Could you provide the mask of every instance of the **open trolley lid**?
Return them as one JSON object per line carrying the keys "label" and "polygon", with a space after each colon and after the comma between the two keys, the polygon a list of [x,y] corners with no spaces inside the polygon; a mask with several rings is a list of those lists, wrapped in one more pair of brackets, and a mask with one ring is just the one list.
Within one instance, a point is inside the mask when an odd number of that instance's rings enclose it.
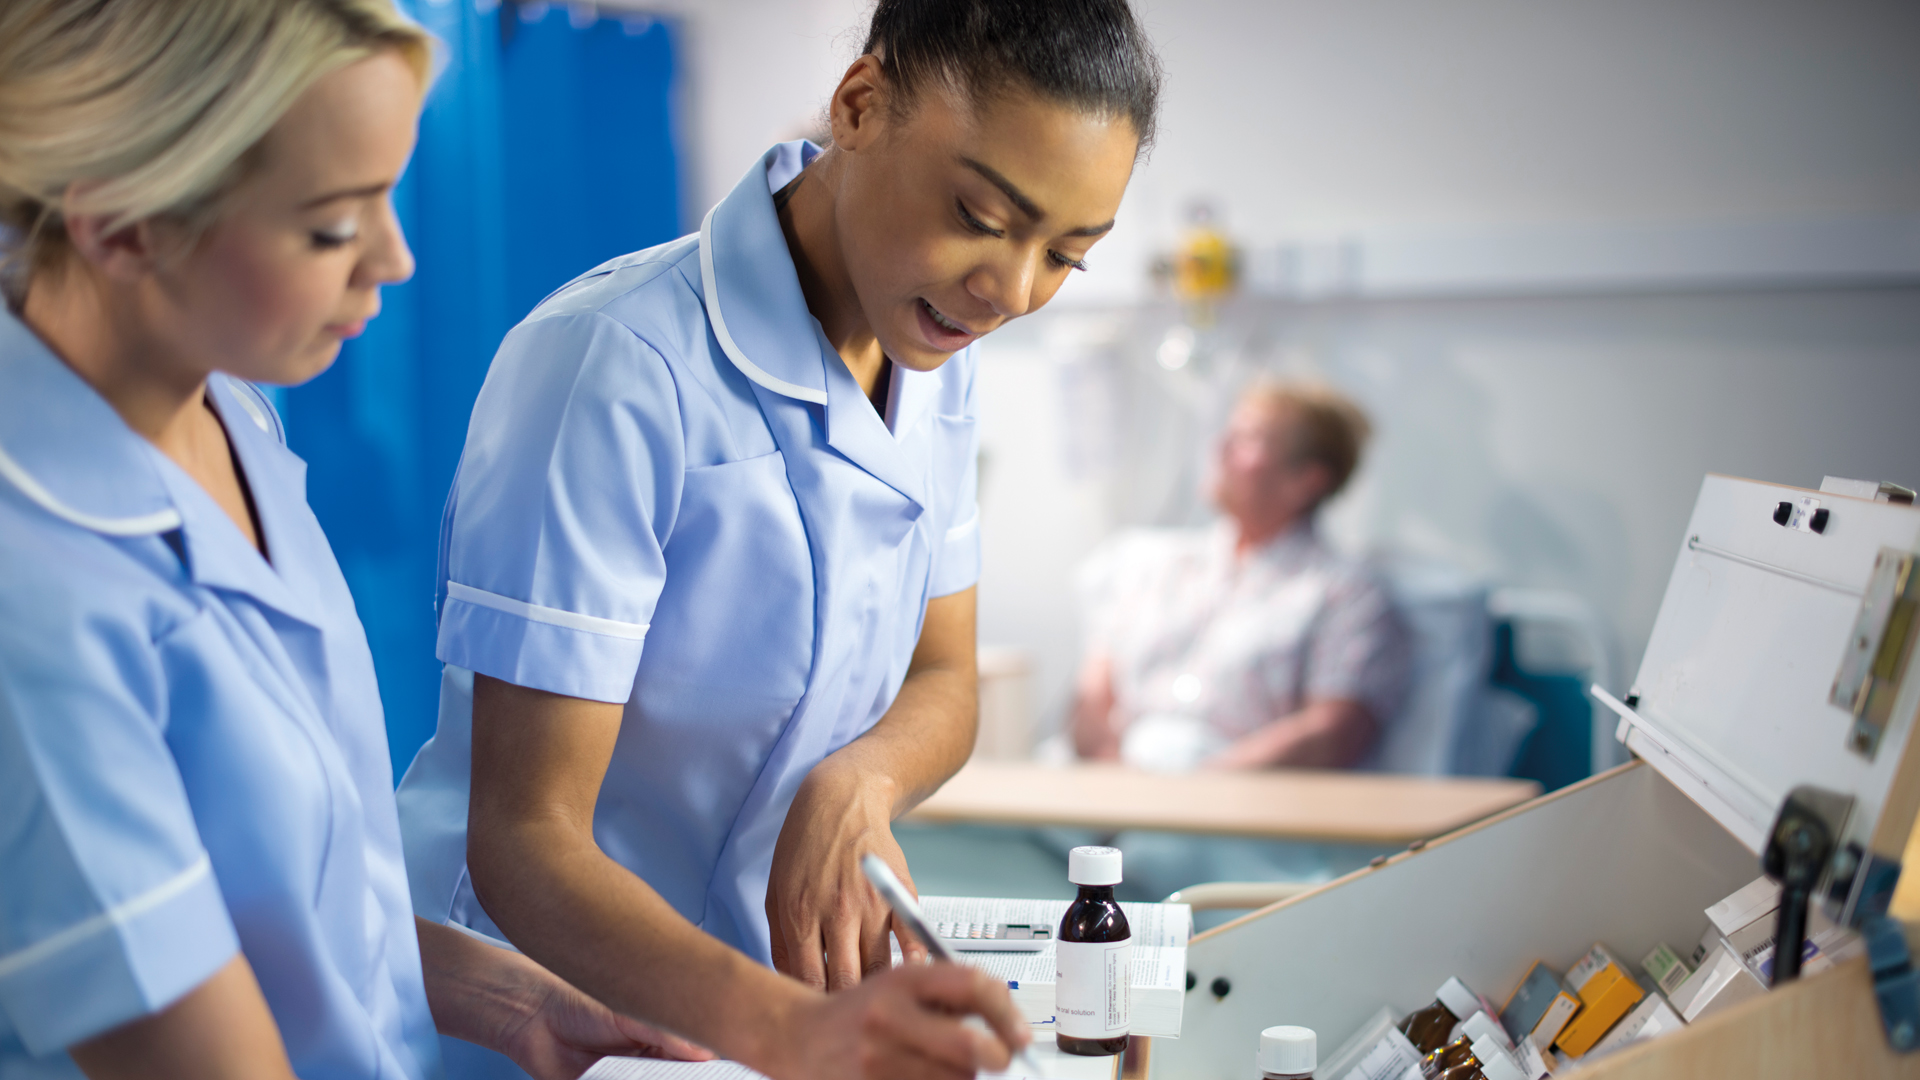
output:
{"label": "open trolley lid", "polygon": [[[1913,618],[1920,574],[1912,555],[1920,546],[1920,508],[1709,474],[1702,486],[1638,674],[1624,702],[1596,687],[1595,693],[1621,717],[1617,736],[1756,853],[1762,852],[1775,816],[1793,788],[1811,784],[1854,799],[1839,845],[1851,849],[1851,864],[1836,859],[1834,878],[1867,878],[1869,854],[1894,875],[1920,800],[1920,742],[1910,738],[1920,694],[1920,678],[1903,678],[1920,622]],[[1861,887],[1835,879],[1827,893],[1851,912]]]}

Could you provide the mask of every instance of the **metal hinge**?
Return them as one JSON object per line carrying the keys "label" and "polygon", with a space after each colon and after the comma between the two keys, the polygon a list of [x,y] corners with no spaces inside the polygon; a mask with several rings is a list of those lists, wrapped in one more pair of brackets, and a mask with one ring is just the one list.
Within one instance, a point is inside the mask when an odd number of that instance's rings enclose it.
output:
{"label": "metal hinge", "polygon": [[1853,714],[1854,723],[1846,745],[1869,762],[1875,757],[1917,637],[1914,617],[1920,609],[1920,574],[1915,574],[1915,555],[1892,547],[1883,547],[1878,555],[1828,700]]}

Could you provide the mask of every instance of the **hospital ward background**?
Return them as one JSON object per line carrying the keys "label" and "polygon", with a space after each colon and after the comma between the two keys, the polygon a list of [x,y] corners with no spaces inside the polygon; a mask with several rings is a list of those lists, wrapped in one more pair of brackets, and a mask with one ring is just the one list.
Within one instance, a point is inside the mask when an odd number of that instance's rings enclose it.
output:
{"label": "hospital ward background", "polygon": [[[1118,893],[1133,902],[1185,895],[1202,930],[1629,761],[1597,688],[1624,697],[1649,641],[1704,476],[1717,474],[1818,491],[1827,477],[1920,484],[1920,10],[1902,4],[1410,3],[1346,5],[1240,0],[1148,0],[1137,5],[1167,68],[1161,137],[1136,171],[1115,230],[1050,306],[980,343],[980,734],[972,763],[897,829],[922,895],[1069,899],[1066,851],[1076,844],[1118,842],[1138,864]],[[308,495],[338,552],[375,650],[397,777],[434,728],[439,672],[433,658],[435,536],[474,397],[501,336],[545,295],[596,262],[690,232],[770,142],[817,134],[823,95],[855,52],[866,6],[852,0],[721,0],[578,4],[413,0],[409,10],[449,46],[397,204],[427,274],[388,291],[388,313],[323,377],[279,396],[292,447],[315,446]],[[1363,411],[1373,431],[1349,483],[1314,514],[1317,540],[1381,584],[1404,630],[1404,687],[1354,768],[1210,771],[1195,754],[1140,744],[1111,764],[1080,761],[1071,733],[1076,689],[1101,591],[1088,566],[1116,537],[1214,529],[1218,440],[1248,386],[1330,389]]]}

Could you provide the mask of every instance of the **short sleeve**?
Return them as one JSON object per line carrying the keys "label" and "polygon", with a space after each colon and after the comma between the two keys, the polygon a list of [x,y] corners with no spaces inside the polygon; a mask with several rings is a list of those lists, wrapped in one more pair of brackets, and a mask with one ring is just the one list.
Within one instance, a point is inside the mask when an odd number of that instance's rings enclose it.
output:
{"label": "short sleeve", "polygon": [[501,345],[474,410],[445,526],[446,570],[436,654],[442,661],[526,687],[600,701],[623,703],[631,694],[647,631],[666,576],[663,551],[678,506],[685,468],[683,427],[675,382],[663,358],[623,324],[598,313],[568,313],[534,319],[515,328]]}
{"label": "short sleeve", "polygon": [[1411,641],[1408,629],[1386,590],[1369,576],[1358,574],[1330,590],[1326,608],[1313,633],[1303,690],[1306,701],[1335,698],[1360,701],[1368,707],[1377,723],[1384,725],[1397,716],[1407,693],[1411,663]]}
{"label": "short sleeve", "polygon": [[979,583],[979,424],[973,406],[980,368],[976,358],[969,356],[965,403],[961,414],[935,416],[935,454],[959,458],[951,469],[942,469],[945,474],[960,478],[945,502],[952,507],[933,556],[933,575],[926,596],[948,596]]}
{"label": "short sleeve", "polygon": [[238,940],[198,833],[177,767],[164,736],[166,701],[154,645],[144,627],[118,625],[105,616],[81,618],[66,597],[40,595],[25,610],[57,614],[22,620],[10,615],[0,627],[0,1013],[31,1054],[49,1054],[161,1009],[211,976],[238,952]]}

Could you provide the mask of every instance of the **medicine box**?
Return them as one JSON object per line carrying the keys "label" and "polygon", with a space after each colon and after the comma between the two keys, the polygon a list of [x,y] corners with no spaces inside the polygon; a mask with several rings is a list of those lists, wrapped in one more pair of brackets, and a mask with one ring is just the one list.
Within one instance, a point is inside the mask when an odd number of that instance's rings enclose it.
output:
{"label": "medicine box", "polygon": [[1682,983],[1691,972],[1688,966],[1663,942],[1642,960],[1642,970],[1663,993],[1670,994]]}
{"label": "medicine box", "polygon": [[1600,1057],[1623,1048],[1631,1043],[1645,1040],[1681,1028],[1683,1021],[1660,992],[1656,989],[1647,994],[1637,1006],[1614,1026],[1589,1052],[1590,1057]]}
{"label": "medicine box", "polygon": [[1751,966],[1762,950],[1771,946],[1774,934],[1775,915],[1780,897],[1780,886],[1762,876],[1705,910],[1709,922],[1736,955]]}
{"label": "medicine box", "polygon": [[1529,1040],[1542,1049],[1549,1047],[1580,1006],[1578,996],[1563,985],[1563,978],[1543,961],[1536,961],[1516,988],[1499,1014],[1502,1024],[1516,1040]]}
{"label": "medicine box", "polygon": [[[1186,957],[1199,989],[1188,993],[1181,1039],[1150,1039],[1131,1059],[1133,1073],[1157,1080],[1203,1080],[1246,1075],[1260,1030],[1276,1023],[1305,1025],[1335,1047],[1384,1005],[1400,1016],[1429,1002],[1433,988],[1451,976],[1503,996],[1540,962],[1567,971],[1601,941],[1614,957],[1642,958],[1663,942],[1690,945],[1710,929],[1703,912],[1753,882],[1772,818],[1793,786],[1810,783],[1854,796],[1855,808],[1843,840],[1892,863],[1903,860],[1920,795],[1920,741],[1910,738],[1920,699],[1920,680],[1907,671],[1872,760],[1852,748],[1855,717],[1828,699],[1882,549],[1920,550],[1920,509],[1714,475],[1703,482],[1692,518],[1674,537],[1673,575],[1636,676],[1604,703],[1636,760],[1194,937]],[[1851,1080],[1920,1076],[1920,1056],[1897,1055],[1888,1045],[1863,958],[1847,960],[1777,990],[1737,982],[1738,958],[1715,995],[1711,1023],[1695,1023],[1577,1062],[1582,1080],[1847,1077]],[[1774,525],[1775,507],[1810,498],[1831,512],[1824,535]],[[1205,990],[1216,978],[1229,981],[1232,992],[1219,998]]]}
{"label": "medicine box", "polygon": [[1672,998],[1672,1004],[1688,1024],[1763,994],[1767,986],[1723,943],[1714,948],[1707,958],[1676,991]]}
{"label": "medicine box", "polygon": [[1610,1028],[1641,1000],[1645,993],[1621,963],[1602,945],[1596,944],[1569,974],[1568,984],[1579,997],[1581,1008],[1559,1034],[1553,1045],[1572,1057],[1584,1055],[1607,1033]]}

